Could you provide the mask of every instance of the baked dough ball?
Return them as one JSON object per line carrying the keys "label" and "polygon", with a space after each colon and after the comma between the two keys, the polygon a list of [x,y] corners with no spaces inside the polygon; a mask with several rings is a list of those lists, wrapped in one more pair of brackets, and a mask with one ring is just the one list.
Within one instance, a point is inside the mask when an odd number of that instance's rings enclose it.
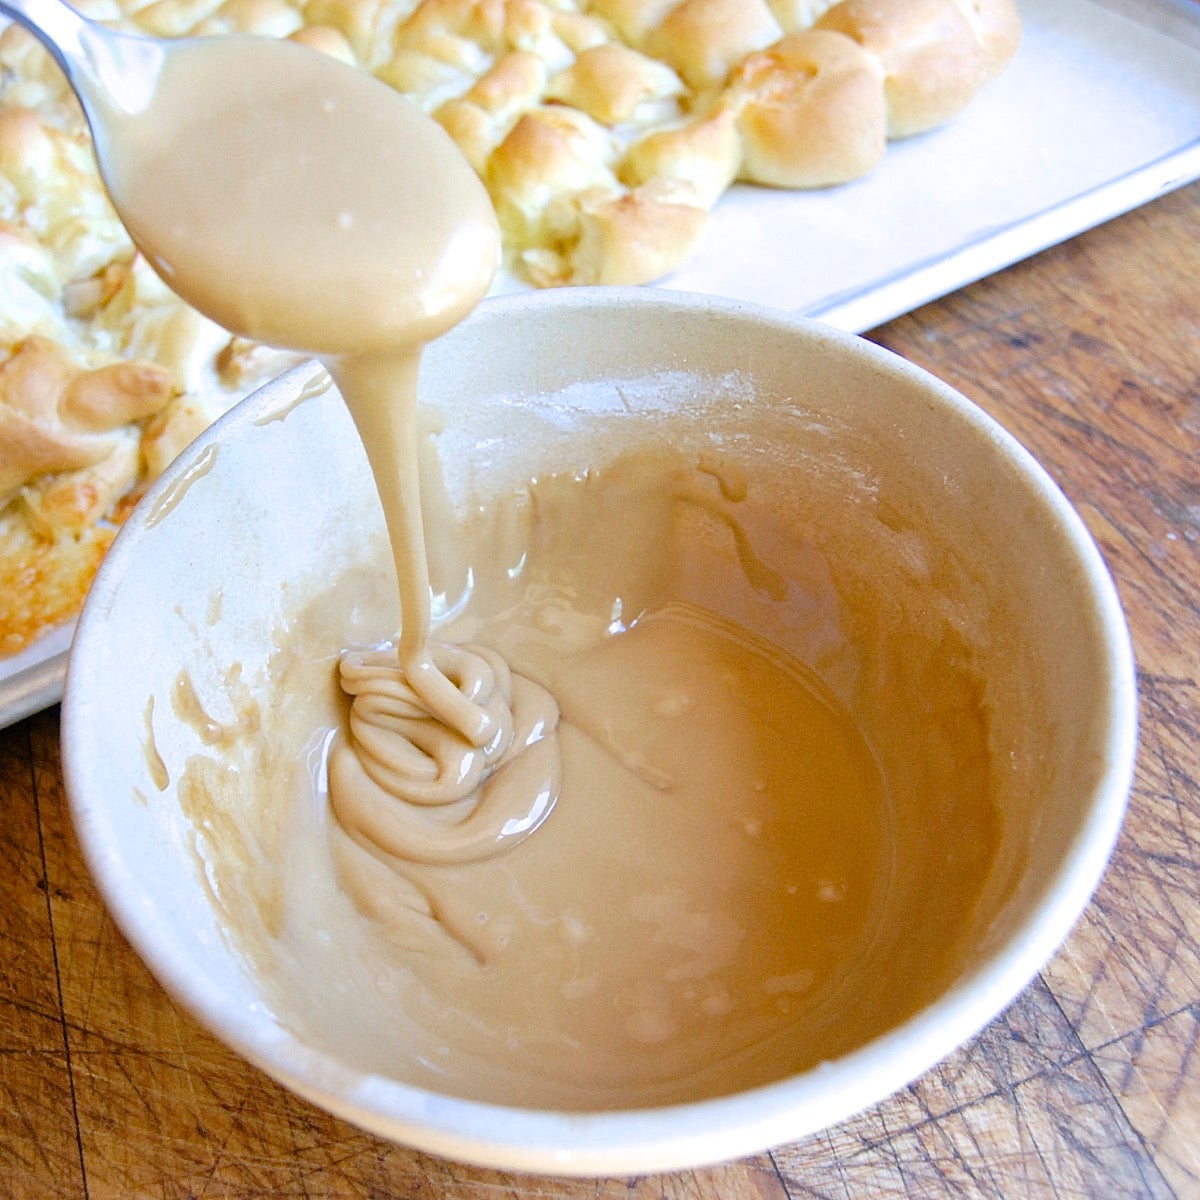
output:
{"label": "baked dough ball", "polygon": [[116,532],[113,526],[99,523],[75,532],[63,529],[48,537],[38,533],[22,513],[11,508],[0,511],[0,655],[15,655],[44,633],[77,615],[89,586]]}
{"label": "baked dough ball", "polygon": [[15,653],[46,628],[75,614],[114,530],[103,524],[134,485],[140,470],[139,438],[135,423],[160,410],[173,394],[167,372],[153,364],[118,362],[94,369],[79,368],[58,344],[37,335],[20,342],[0,367],[0,652]]}
{"label": "baked dough ball", "polygon": [[572,64],[554,76],[546,92],[546,99],[564,103],[585,113],[601,124],[611,126],[635,120],[641,112],[654,108],[668,116],[675,115],[678,100],[687,90],[674,69],[621,43],[607,42],[586,49],[577,56]]}
{"label": "baked dough ball", "polygon": [[225,0],[189,29],[190,34],[204,36],[238,33],[279,38],[288,38],[302,28],[304,23],[298,11],[285,0]]}
{"label": "baked dough ball", "polygon": [[122,361],[90,370],[80,369],[55,342],[35,335],[19,343],[0,367],[0,506],[9,503],[20,489],[42,475],[63,473],[93,466],[118,450],[127,425],[151,416],[165,405],[171,394],[168,372],[153,364]]}
{"label": "baked dough ball", "polygon": [[881,158],[886,148],[888,113],[883,86],[883,69],[879,61],[846,35],[823,29],[815,29],[783,37],[769,49],[747,57],[733,73],[727,95],[744,142],[740,177],[750,182],[786,188],[812,188],[844,183],[868,173]]}
{"label": "baked dough ball", "polygon": [[986,82],[995,77],[1015,52],[1020,31],[1013,6],[1006,0],[841,0],[816,21],[815,28],[839,32],[853,39],[881,63],[888,110],[888,135],[896,139],[930,130],[958,115]]}
{"label": "baked dough ball", "polygon": [[648,34],[659,26],[680,0],[593,0],[589,6],[592,13],[601,18],[612,27],[618,38],[635,47],[640,46]]}
{"label": "baked dough ball", "polygon": [[39,243],[49,251],[61,276],[75,277],[91,273],[109,261],[117,247],[124,249],[129,240],[112,209],[98,179],[89,140],[83,130],[63,130],[27,106],[0,107],[0,218],[36,233]]}
{"label": "baked dough ball", "polygon": [[[0,221],[0,346],[11,346],[32,333],[54,338],[63,331],[64,316],[60,301],[59,276],[51,253],[42,246],[33,232],[6,221]],[[5,182],[0,175],[0,187]]]}
{"label": "baked dough ball", "polygon": [[689,202],[692,194],[674,192],[669,184],[657,183],[623,192],[603,187],[586,190],[569,198],[554,201],[547,209],[547,226],[553,237],[538,248],[525,252],[524,269],[539,286],[584,285],[628,285],[667,274],[692,253],[707,221],[707,211]]}
{"label": "baked dough ball", "polygon": [[645,39],[646,48],[674,66],[691,86],[699,90],[722,83],[731,69],[748,54],[773,44],[782,35],[783,30],[765,0],[681,0]]}
{"label": "baked dough ball", "polygon": [[810,28],[820,16],[834,4],[837,0],[768,0],[772,11],[785,33],[796,33]]}
{"label": "baked dough ball", "polygon": [[522,116],[488,159],[487,178],[500,224],[512,243],[523,246],[542,243],[553,244],[563,236],[553,217],[560,209],[555,204],[586,192],[614,194],[617,183],[607,165],[613,156],[609,132],[581,111],[559,106],[541,106]]}
{"label": "baked dough ball", "polygon": [[351,48],[355,61],[364,69],[374,71],[391,57],[397,16],[394,5],[385,0],[303,0],[297,6],[303,19],[303,26],[329,28],[337,31]]}
{"label": "baked dough ball", "polygon": [[478,174],[486,180],[489,159],[496,148],[506,137],[523,114],[539,103],[546,87],[547,75],[544,65],[534,54],[515,52],[505,56],[462,96],[444,104],[433,114],[452,137]]}
{"label": "baked dough ball", "polygon": [[709,211],[737,177],[743,161],[743,145],[734,108],[727,107],[702,120],[687,121],[650,134],[631,146],[620,164],[619,175],[622,181],[631,186],[649,185],[657,181],[672,185],[674,195],[678,198],[688,195],[695,206]]}

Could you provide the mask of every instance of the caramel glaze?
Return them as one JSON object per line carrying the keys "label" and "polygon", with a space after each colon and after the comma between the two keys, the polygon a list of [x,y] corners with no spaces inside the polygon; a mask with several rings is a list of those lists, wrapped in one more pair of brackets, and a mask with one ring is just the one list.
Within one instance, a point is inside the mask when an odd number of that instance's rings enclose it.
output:
{"label": "caramel glaze", "polygon": [[[748,591],[784,608],[793,599],[786,574],[760,557],[738,512],[748,487],[709,457],[688,463],[651,451],[601,473],[537,481],[493,509],[523,508],[521,536],[465,540],[474,557],[463,618],[434,634],[419,458],[416,392],[422,346],[461,320],[486,293],[500,255],[495,219],[485,189],[439,126],[377,81],[296,45],[254,39],[206,39],[172,50],[147,108],[110,115],[108,186],[137,244],[177,293],[235,334],[321,356],[352,413],[377,483],[399,586],[399,640],[345,652],[337,672],[350,704],[345,730],[316,735],[323,770],[300,775],[322,816],[248,833],[234,819],[197,826],[227,831],[232,875],[209,853],[205,873],[220,904],[224,879],[269,876],[265,862],[285,863],[282,881],[248,885],[261,912],[272,992],[286,1018],[348,1062],[460,1094],[499,1101],[587,1108],[687,1099],[775,1079],[836,1038],[796,1047],[799,1028],[829,1030],[870,952],[892,873],[885,788],[871,750],[853,721],[798,658],[680,591],[668,569],[681,510],[704,509]],[[278,787],[255,704],[212,745],[230,758],[253,741],[260,755],[255,774],[189,761],[178,788],[192,816],[219,809],[225,789]],[[186,686],[172,698],[181,719],[218,730]],[[510,543],[521,553],[489,582],[485,563]],[[329,711],[294,718],[319,731]],[[305,763],[319,751],[283,739]],[[627,589],[630,568],[655,586]],[[273,685],[287,696],[297,684],[285,673]]]}

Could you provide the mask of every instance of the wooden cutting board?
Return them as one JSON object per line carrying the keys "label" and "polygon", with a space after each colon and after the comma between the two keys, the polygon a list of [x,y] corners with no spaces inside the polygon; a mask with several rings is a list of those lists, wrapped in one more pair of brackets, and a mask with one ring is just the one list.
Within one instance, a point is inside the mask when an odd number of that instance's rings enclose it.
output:
{"label": "wooden cutting board", "polygon": [[59,767],[55,710],[0,732],[0,1197],[447,1197],[488,1200],[512,1197],[764,1200],[959,1197],[1200,1198],[1200,750],[1200,185],[1193,185],[875,331],[874,339],[937,373],[978,401],[1031,448],[1079,508],[1111,564],[1130,620],[1140,667],[1142,751],[1127,824],[1106,879],[1066,946],[1004,1015],[942,1065],[880,1106],[813,1138],[725,1167],[644,1179],[585,1181],[510,1176],[432,1159],[371,1137],[295,1098],[213,1040],[167,998],[119,936],[90,881],[70,826]]}

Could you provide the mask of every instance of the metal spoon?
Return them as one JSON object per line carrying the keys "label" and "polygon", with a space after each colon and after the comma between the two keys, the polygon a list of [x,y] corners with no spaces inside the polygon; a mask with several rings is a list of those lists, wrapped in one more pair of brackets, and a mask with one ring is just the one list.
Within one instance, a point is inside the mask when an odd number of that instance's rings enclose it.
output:
{"label": "metal spoon", "polygon": [[0,0],[0,12],[8,13],[41,40],[66,73],[91,127],[97,164],[117,213],[142,255],[177,295],[225,329],[254,341],[321,355],[338,355],[426,340],[450,327],[487,292],[499,258],[499,231],[486,189],[444,129],[414,104],[371,75],[292,41],[244,36],[162,39],[118,32],[86,19],[61,0]]}
{"label": "metal spoon", "polygon": [[111,108],[128,113],[140,111],[149,103],[168,51],[166,44],[154,38],[118,32],[85,18],[61,0],[0,0],[0,13],[6,14],[37,36],[61,68],[82,105],[97,145],[97,154],[103,164],[101,146],[105,132],[105,110]]}

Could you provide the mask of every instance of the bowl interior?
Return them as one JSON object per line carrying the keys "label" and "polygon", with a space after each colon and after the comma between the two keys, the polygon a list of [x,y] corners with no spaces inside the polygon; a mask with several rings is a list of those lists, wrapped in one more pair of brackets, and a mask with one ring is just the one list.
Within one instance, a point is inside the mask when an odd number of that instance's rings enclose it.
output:
{"label": "bowl interior", "polygon": [[[166,987],[216,1033],[283,1082],[345,1117],[421,1148],[504,1168],[612,1174],[701,1164],[799,1137],[880,1099],[951,1050],[1009,1002],[1065,936],[1099,878],[1121,819],[1133,755],[1133,682],[1127,635],[1110,581],[1084,528],[1056,488],[1006,434],[950,389],[865,342],[780,315],[664,293],[584,292],[493,301],[428,351],[421,382],[445,493],[465,508],[553,466],[578,470],[654,440],[687,457],[717,453],[753,483],[783,532],[762,554],[826,615],[802,620],[794,606],[763,605],[758,633],[789,645],[863,725],[897,794],[891,909],[837,1005],[812,1019],[821,1036],[752,1089],[633,1112],[553,1113],[437,1094],[332,1052],[270,1004],[248,964],[270,939],[277,869],[269,833],[286,816],[246,796],[233,811],[222,779],[233,744],[259,745],[272,707],[261,700],[279,660],[280,634],[312,603],[353,606],[334,582],[380,562],[383,524],[364,455],[338,396],[315,364],[298,368],[249,399],[188,450],[130,517],[94,586],[75,638],[64,703],[64,770],[82,843],[105,896],[127,935]],[[719,608],[725,586],[699,556],[682,574],[698,600]],[[462,570],[452,551],[432,563],[436,583]]]}

